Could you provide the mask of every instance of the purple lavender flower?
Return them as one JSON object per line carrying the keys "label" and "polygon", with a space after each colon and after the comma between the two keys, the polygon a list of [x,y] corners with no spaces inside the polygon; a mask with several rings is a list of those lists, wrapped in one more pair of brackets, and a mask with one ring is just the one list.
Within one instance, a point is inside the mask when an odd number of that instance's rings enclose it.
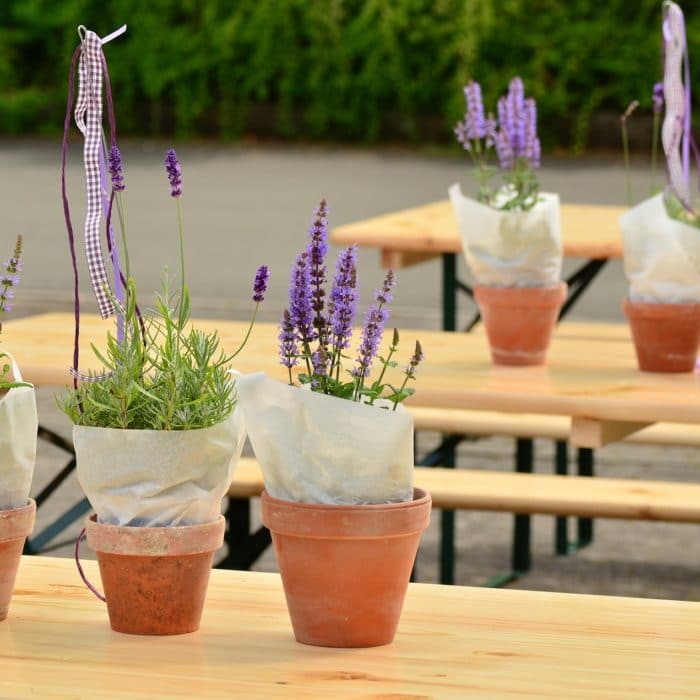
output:
{"label": "purple lavender flower", "polygon": [[658,82],[654,84],[652,94],[652,106],[654,114],[660,114],[662,110],[664,105],[663,82]]}
{"label": "purple lavender flower", "polygon": [[537,136],[537,110],[535,100],[531,98],[524,100],[524,127],[525,139],[523,155],[528,161],[531,168],[535,168],[539,167],[539,140]]}
{"label": "purple lavender flower", "polygon": [[510,140],[506,131],[500,129],[496,132],[495,139],[495,145],[500,167],[503,170],[508,170],[512,168],[515,162]]}
{"label": "purple lavender flower", "polygon": [[328,376],[328,356],[323,347],[321,345],[318,350],[312,353],[311,360],[313,372],[313,378],[311,382],[312,389],[318,389],[324,378]]}
{"label": "purple lavender flower", "polygon": [[467,128],[465,122],[461,121],[462,122],[458,122],[454,129],[454,133],[459,143],[461,143],[464,149],[468,152],[472,150],[472,145],[467,135]]}
{"label": "purple lavender flower", "polygon": [[307,251],[310,269],[311,297],[311,302],[314,315],[314,327],[322,345],[326,345],[326,330],[327,322],[323,315],[324,305],[326,274],[325,257],[328,250],[328,240],[327,201],[323,197],[318,208],[314,212],[314,217],[308,233],[309,237]]}
{"label": "purple lavender flower", "polygon": [[112,187],[115,192],[124,190],[125,188],[122,170],[122,162],[120,150],[117,146],[112,146],[109,151],[108,159],[109,163],[109,170],[111,177]]}
{"label": "purple lavender flower", "polygon": [[298,364],[299,351],[296,332],[289,309],[285,309],[282,320],[280,323],[280,332],[278,336],[280,343],[280,354],[281,364],[290,369]]}
{"label": "purple lavender flower", "polygon": [[15,296],[15,292],[20,280],[18,273],[22,271],[22,236],[18,236],[15,245],[12,256],[2,264],[2,268],[3,272],[0,278],[0,312],[7,312],[11,311],[13,307],[12,300]]}
{"label": "purple lavender flower", "polygon": [[267,265],[262,265],[256,272],[253,289],[253,300],[257,303],[263,302],[269,278],[269,271]]}
{"label": "purple lavender flower", "polygon": [[289,309],[292,323],[297,333],[298,340],[307,345],[316,338],[313,322],[313,315],[310,272],[308,261],[308,252],[304,251],[298,257],[292,270],[289,297],[290,304]]}
{"label": "purple lavender flower", "polygon": [[525,120],[524,87],[521,77],[514,77],[510,82],[507,96],[505,98],[505,123],[501,123],[501,128],[505,130],[509,137],[511,148],[516,158],[524,155],[525,141]]}
{"label": "purple lavender flower", "polygon": [[420,341],[417,340],[415,348],[414,353],[409,360],[409,362],[405,369],[405,373],[408,378],[415,378],[415,374],[418,366],[424,359],[424,355]]}
{"label": "purple lavender flower", "polygon": [[375,291],[375,300],[381,305],[388,304],[393,300],[393,295],[391,291],[395,283],[393,270],[388,270],[385,279],[381,288]]}
{"label": "purple lavender flower", "polygon": [[490,112],[486,120],[485,129],[485,148],[492,148],[495,144],[495,140],[497,128],[497,124],[496,120]]}
{"label": "purple lavender flower", "polygon": [[172,197],[178,197],[182,195],[182,188],[181,167],[178,159],[175,150],[171,148],[167,152],[165,160],[165,164],[166,170],[170,184]]}
{"label": "purple lavender flower", "polygon": [[358,293],[356,287],[356,270],[357,248],[355,244],[339,253],[329,303],[331,332],[333,348],[337,352],[348,347],[352,330],[352,326],[356,312]]}
{"label": "purple lavender flower", "polygon": [[480,84],[474,81],[469,81],[464,88],[464,92],[467,110],[465,114],[464,126],[466,138],[471,140],[484,138],[486,131],[486,123],[484,115],[484,109]]}
{"label": "purple lavender flower", "polygon": [[368,310],[365,317],[365,324],[363,328],[362,339],[356,360],[356,366],[351,371],[352,376],[359,378],[366,378],[369,374],[373,362],[377,354],[380,342],[383,336],[384,327],[389,315],[388,312],[377,305],[373,305]]}
{"label": "purple lavender flower", "polygon": [[382,307],[391,301],[392,297],[391,290],[395,281],[393,271],[388,270],[382,287],[375,292],[376,304],[372,305],[366,313],[361,342],[356,360],[356,366],[351,372],[352,376],[363,379],[368,376],[373,362],[377,354],[379,345],[383,336],[385,324],[389,317],[389,312]]}

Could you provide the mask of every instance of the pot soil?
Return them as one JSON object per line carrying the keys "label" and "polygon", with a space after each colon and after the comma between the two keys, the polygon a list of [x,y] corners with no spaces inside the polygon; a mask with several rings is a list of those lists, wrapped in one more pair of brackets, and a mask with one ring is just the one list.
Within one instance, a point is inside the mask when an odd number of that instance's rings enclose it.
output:
{"label": "pot soil", "polygon": [[329,647],[368,647],[388,644],[393,641],[422,532],[430,521],[431,497],[424,491],[415,488],[413,501],[373,505],[333,505],[300,503],[276,499],[262,492],[262,519],[271,532],[295,638],[299,643]]}
{"label": "pot soil", "polygon": [[225,520],[221,515],[216,522],[199,525],[172,527],[141,527],[119,526],[100,523],[93,514],[86,522],[88,544],[96,552],[112,629],[118,632],[145,635],[172,635],[193,632],[199,628],[214,553],[223,543]]}
{"label": "pot soil", "polygon": [[558,285],[551,287],[502,287],[479,285],[474,286],[474,297],[478,304],[485,325],[494,364],[527,366],[544,364],[552,333],[567,292],[567,285],[562,282]]}
{"label": "pot soil", "polygon": [[36,502],[30,498],[27,505],[17,508],[0,511],[0,621],[6,619],[22,552],[26,538],[33,530],[36,512]]}
{"label": "pot soil", "polygon": [[628,319],[632,333],[639,370],[651,372],[690,372],[694,370],[700,341],[700,304],[681,304],[634,302],[627,298],[623,302],[623,309]]}

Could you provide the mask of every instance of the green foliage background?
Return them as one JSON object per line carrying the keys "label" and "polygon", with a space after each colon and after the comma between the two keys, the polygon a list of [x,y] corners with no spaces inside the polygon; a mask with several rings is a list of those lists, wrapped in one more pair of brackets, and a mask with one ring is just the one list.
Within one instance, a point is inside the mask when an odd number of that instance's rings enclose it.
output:
{"label": "green foliage background", "polygon": [[[464,111],[461,87],[470,77],[480,81],[491,106],[515,73],[524,77],[527,92],[538,98],[542,136],[546,145],[580,149],[588,140],[591,116],[602,111],[619,113],[635,97],[649,110],[651,84],[660,78],[661,8],[660,0],[328,0],[5,0],[0,15],[0,135],[56,133],[62,125],[69,60],[78,40],[75,27],[81,22],[102,36],[127,21],[129,33],[106,48],[121,132],[235,138],[249,132],[286,138],[332,139],[368,142],[392,138],[417,142],[450,140],[452,126]],[[685,2],[691,65],[700,66],[700,6]]]}

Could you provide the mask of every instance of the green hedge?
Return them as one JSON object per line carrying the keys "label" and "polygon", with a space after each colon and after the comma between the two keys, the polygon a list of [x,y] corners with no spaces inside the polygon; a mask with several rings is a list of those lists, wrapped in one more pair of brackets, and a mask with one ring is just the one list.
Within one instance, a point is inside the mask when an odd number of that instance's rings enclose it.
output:
{"label": "green hedge", "polygon": [[[333,139],[369,142],[395,138],[417,142],[449,140],[452,126],[464,110],[461,86],[470,76],[480,81],[490,105],[504,91],[511,76],[520,73],[529,92],[539,99],[542,137],[547,145],[578,148],[587,142],[591,114],[601,111],[621,112],[630,100],[638,97],[648,110],[651,85],[660,74],[660,2],[656,0],[590,0],[227,0],[59,0],[5,0],[0,18],[0,134],[56,133],[62,125],[69,60],[78,40],[75,28],[80,22],[103,35],[127,21],[129,33],[106,48],[121,131],[144,134],[209,135],[233,139],[247,132],[295,138]],[[700,71],[700,11],[687,12],[691,56]]]}

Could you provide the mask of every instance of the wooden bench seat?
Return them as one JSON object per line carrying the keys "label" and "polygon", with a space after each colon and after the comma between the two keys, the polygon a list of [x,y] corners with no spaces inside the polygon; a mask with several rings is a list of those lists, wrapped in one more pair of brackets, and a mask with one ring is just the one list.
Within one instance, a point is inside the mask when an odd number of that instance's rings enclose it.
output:
{"label": "wooden bench seat", "polygon": [[[434,507],[442,509],[492,511],[522,514],[564,515],[586,517],[700,523],[700,484],[584,477],[437,468],[415,467],[415,484],[431,493]],[[242,458],[236,468],[228,496],[237,499],[248,499],[260,496],[263,488],[262,474],[256,459]]]}
{"label": "wooden bench seat", "polygon": [[[414,420],[415,430],[422,431],[487,436],[494,435],[527,438],[546,438],[554,440],[565,441],[569,439],[571,421],[569,417],[551,415],[506,413],[491,411],[448,409],[439,409],[410,406]],[[690,447],[700,447],[700,424],[656,423],[624,437],[622,441],[632,444],[685,446]]]}

